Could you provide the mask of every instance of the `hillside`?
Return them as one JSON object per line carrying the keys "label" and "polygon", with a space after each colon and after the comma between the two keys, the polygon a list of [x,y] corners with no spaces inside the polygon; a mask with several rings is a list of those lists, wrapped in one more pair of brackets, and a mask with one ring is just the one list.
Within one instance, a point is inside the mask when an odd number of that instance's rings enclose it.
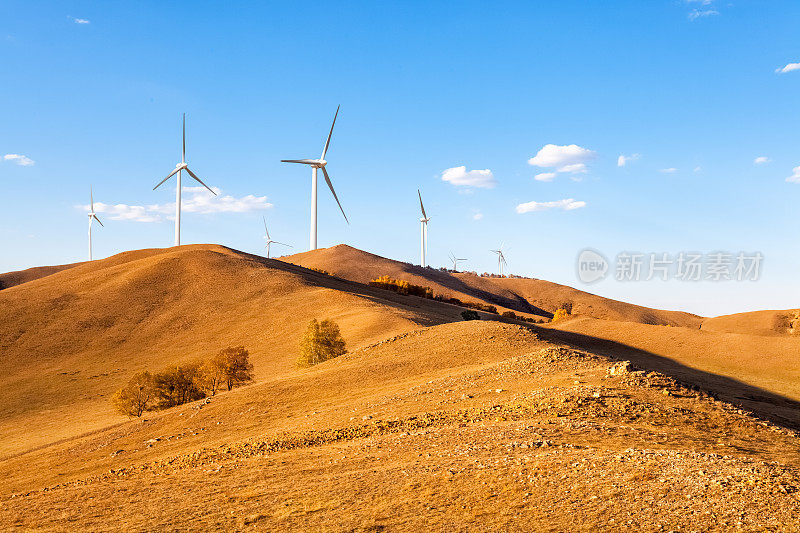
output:
{"label": "hillside", "polygon": [[619,322],[580,317],[557,322],[546,327],[551,333],[553,339],[574,344],[598,353],[631,360],[638,364],[714,391],[722,398],[772,418],[783,424],[800,429],[800,338],[738,334]]}
{"label": "hillside", "polygon": [[418,326],[457,320],[460,308],[428,301],[423,309],[415,299],[349,282],[281,262],[241,253],[219,246],[195,246],[127,252],[102,260],[86,263],[0,291],[0,362],[5,370],[0,376],[0,457],[119,422],[109,403],[109,395],[137,371],[159,369],[168,364],[206,357],[229,345],[244,345],[251,351],[257,380],[293,373],[298,342],[310,318],[334,318],[340,325],[351,349]]}
{"label": "hillside", "polygon": [[769,311],[759,311],[727,315],[705,319],[702,324],[701,329],[708,331],[728,333],[738,333],[765,336],[777,336],[796,335],[800,334],[800,308],[791,310]]}
{"label": "hillside", "polygon": [[0,273],[0,290],[8,288],[44,277],[84,263],[74,263],[62,265],[35,267],[23,270],[4,273]]}
{"label": "hillside", "polygon": [[22,529],[89,530],[344,530],[348,531],[465,530],[647,531],[666,530],[797,530],[800,453],[797,434],[768,424],[662,374],[641,371],[598,355],[544,340],[555,332],[492,322],[475,321],[416,328],[292,376],[275,377],[202,401],[176,408],[0,462],[0,525]]}
{"label": "hillside", "polygon": [[481,301],[497,306],[500,311],[509,310],[530,315],[551,318],[554,311],[560,308],[571,308],[573,313],[596,318],[650,324],[667,324],[684,327],[699,328],[703,319],[690,313],[652,309],[605,298],[569,287],[537,279],[481,277],[471,273],[451,273],[388,259],[344,245],[332,247],[286,256],[283,260],[306,267],[321,269],[356,282],[365,283],[384,275],[432,288],[435,294],[458,298],[464,301]]}

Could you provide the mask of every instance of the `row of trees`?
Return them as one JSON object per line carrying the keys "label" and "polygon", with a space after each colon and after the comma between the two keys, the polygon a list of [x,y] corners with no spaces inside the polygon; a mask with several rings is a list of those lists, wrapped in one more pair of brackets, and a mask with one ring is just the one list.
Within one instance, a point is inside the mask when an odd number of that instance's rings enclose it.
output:
{"label": "row of trees", "polygon": [[454,297],[447,297],[440,294],[434,294],[433,289],[427,286],[416,285],[404,280],[394,279],[387,275],[383,275],[369,282],[370,286],[393,291],[405,295],[412,295],[444,302],[472,309],[480,310],[488,313],[498,314],[497,308],[493,305],[487,304],[480,302],[466,302]]}
{"label": "row of trees", "polygon": [[172,366],[153,374],[147,371],[135,374],[125,387],[118,390],[112,397],[112,402],[120,414],[139,417],[146,411],[164,409],[200,399],[210,395],[215,395],[217,391],[226,388],[230,390],[236,386],[251,381],[253,377],[253,366],[249,359],[249,352],[242,346],[224,348],[209,360],[190,362]]}

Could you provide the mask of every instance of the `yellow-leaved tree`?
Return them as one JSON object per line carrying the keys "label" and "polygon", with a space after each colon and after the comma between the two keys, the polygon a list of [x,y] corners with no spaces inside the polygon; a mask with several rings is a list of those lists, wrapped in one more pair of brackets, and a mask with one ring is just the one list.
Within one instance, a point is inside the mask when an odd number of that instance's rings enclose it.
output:
{"label": "yellow-leaved tree", "polygon": [[319,322],[315,319],[312,319],[309,324],[303,337],[300,344],[300,356],[296,364],[301,367],[306,367],[314,365],[339,356],[346,353],[346,345],[338,326],[334,321],[326,319]]}

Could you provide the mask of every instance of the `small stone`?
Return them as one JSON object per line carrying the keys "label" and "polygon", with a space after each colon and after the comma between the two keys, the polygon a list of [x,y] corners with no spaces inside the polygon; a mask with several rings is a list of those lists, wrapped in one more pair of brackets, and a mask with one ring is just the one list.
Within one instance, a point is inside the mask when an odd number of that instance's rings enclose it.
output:
{"label": "small stone", "polygon": [[372,419],[372,416],[370,415],[365,415],[362,417],[362,421],[363,419],[364,421]]}

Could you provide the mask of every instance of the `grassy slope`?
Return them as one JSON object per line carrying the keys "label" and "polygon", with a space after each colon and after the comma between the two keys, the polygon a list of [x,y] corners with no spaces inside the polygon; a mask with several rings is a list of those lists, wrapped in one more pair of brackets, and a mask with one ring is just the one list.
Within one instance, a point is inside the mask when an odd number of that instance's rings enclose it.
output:
{"label": "grassy slope", "polygon": [[456,319],[459,309],[443,304],[414,309],[415,300],[340,280],[278,261],[249,256],[219,246],[198,246],[131,252],[78,266],[0,292],[0,362],[5,370],[0,377],[0,436],[0,456],[101,427],[119,420],[108,402],[109,395],[134,373],[145,369],[156,370],[168,364],[208,356],[229,345],[245,345],[251,352],[258,380],[293,373],[297,344],[307,322],[313,317],[336,319],[352,349],[413,327]]}
{"label": "grassy slope", "polygon": [[500,311],[509,310],[550,318],[555,310],[566,305],[572,307],[574,313],[606,319],[699,328],[702,318],[688,313],[652,309],[604,298],[569,287],[541,280],[509,278],[485,278],[469,273],[453,274],[384,258],[344,245],[286,256],[284,260],[307,267],[319,268],[350,280],[365,283],[384,274],[416,284],[431,287],[435,293],[468,301],[480,300],[497,306]]}

